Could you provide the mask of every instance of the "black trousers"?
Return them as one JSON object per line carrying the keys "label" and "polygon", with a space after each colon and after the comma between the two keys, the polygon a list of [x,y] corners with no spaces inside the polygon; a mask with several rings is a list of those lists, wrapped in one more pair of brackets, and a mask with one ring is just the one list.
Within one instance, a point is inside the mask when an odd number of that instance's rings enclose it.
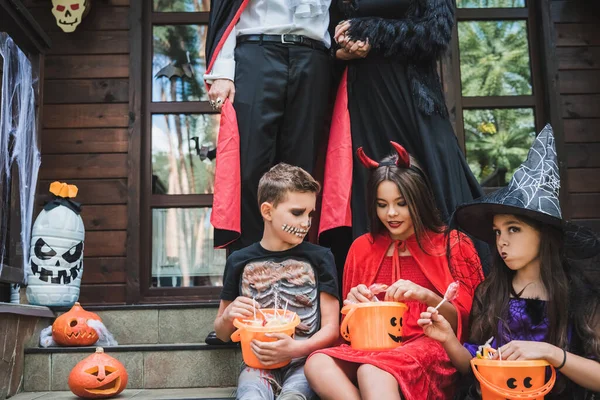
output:
{"label": "black trousers", "polygon": [[263,221],[259,211],[257,193],[259,178],[275,164],[282,162],[298,166],[312,174],[320,141],[325,135],[325,121],[328,105],[333,61],[328,53],[302,46],[271,43],[242,43],[237,45],[235,52],[236,67],[235,78],[236,91],[234,105],[237,115],[240,138],[242,191],[241,208],[242,213],[241,228],[241,237],[231,245],[231,249],[243,248],[261,239],[263,231]]}

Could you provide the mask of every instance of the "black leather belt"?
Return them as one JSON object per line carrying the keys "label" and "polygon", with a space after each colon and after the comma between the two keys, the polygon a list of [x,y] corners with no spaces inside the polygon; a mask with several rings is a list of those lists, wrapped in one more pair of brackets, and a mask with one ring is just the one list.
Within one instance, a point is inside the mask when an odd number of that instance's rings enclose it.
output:
{"label": "black leather belt", "polygon": [[327,47],[320,41],[309,38],[301,35],[291,34],[274,35],[268,34],[254,34],[252,35],[241,35],[237,37],[237,43],[243,43],[247,42],[258,43],[274,43],[296,45],[309,47],[317,50],[328,51]]}

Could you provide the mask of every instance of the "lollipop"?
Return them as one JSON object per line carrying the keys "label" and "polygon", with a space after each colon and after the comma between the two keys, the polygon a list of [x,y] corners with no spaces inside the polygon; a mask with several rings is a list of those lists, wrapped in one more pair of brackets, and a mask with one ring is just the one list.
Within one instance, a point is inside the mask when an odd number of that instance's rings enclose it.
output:
{"label": "lollipop", "polygon": [[438,310],[445,301],[453,301],[458,297],[459,283],[457,280],[449,285],[447,289],[443,299],[442,300],[435,308],[435,310]]}

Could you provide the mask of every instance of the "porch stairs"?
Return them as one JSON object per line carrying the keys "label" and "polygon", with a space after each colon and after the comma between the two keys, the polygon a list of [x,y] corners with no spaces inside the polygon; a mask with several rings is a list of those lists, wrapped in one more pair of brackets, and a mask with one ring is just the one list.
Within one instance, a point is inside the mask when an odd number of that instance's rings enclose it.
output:
{"label": "porch stairs", "polygon": [[[129,378],[127,389],[117,398],[154,399],[234,399],[235,387],[241,361],[241,352],[238,345],[209,345],[203,342],[206,335],[213,330],[213,323],[217,310],[214,305],[178,305],[89,306],[85,309],[97,313],[120,345],[113,347],[105,347],[105,352],[123,363],[128,372]],[[95,346],[85,347],[60,347],[44,348],[36,347],[26,348],[23,384],[23,392],[11,399],[18,400],[77,399],[69,390],[67,383],[70,371],[78,362],[95,351]]]}

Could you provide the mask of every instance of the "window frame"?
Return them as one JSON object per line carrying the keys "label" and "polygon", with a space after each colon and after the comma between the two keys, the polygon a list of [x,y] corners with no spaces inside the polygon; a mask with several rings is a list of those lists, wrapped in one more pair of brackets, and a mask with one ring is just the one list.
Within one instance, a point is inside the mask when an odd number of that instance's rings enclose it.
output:
{"label": "window frame", "polygon": [[[153,27],[164,25],[207,25],[209,21],[209,12],[154,12],[154,1],[144,1],[141,10],[142,16],[141,39],[141,72],[142,96],[141,149],[140,182],[139,267],[139,281],[135,283],[135,278],[128,280],[128,302],[149,302],[154,303],[199,301],[205,303],[218,303],[221,287],[215,286],[181,287],[152,287],[152,214],[154,208],[200,208],[211,207],[213,203],[213,194],[184,194],[176,195],[152,194],[152,116],[158,114],[184,115],[195,114],[219,114],[213,110],[208,101],[190,101],[152,102],[152,93]],[[136,297],[136,284],[139,293]],[[131,57],[136,57],[132,50]]]}
{"label": "window frame", "polygon": [[[450,49],[442,59],[441,76],[446,94],[447,105],[451,115],[451,120],[462,151],[467,158],[463,110],[478,110],[509,109],[528,108],[533,109],[535,131],[539,132],[548,121],[545,100],[544,72],[541,64],[542,50],[540,39],[541,28],[539,2],[527,0],[524,7],[514,8],[460,8],[456,7],[456,19],[453,32]],[[460,63],[460,54],[458,32],[458,23],[472,21],[525,21],[528,38],[529,49],[530,69],[532,91],[531,95],[504,96],[463,96]],[[485,187],[483,191],[488,192],[495,191],[498,187]]]}

